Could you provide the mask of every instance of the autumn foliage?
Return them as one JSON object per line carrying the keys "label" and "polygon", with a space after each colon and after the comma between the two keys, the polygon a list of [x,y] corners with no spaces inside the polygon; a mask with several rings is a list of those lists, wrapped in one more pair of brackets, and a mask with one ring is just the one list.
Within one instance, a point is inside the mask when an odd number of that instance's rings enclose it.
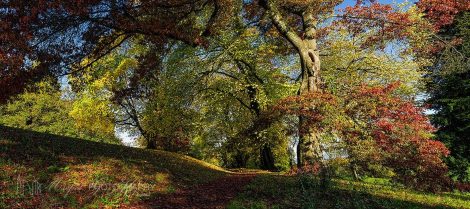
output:
{"label": "autumn foliage", "polygon": [[[22,92],[28,83],[36,81],[48,75],[54,76],[76,72],[91,65],[121,45],[127,40],[137,36],[146,36],[144,43],[155,47],[153,51],[157,53],[168,40],[178,40],[191,45],[203,45],[206,37],[219,28],[229,24],[228,20],[236,10],[235,1],[229,0],[198,0],[194,1],[178,0],[117,1],[105,0],[81,0],[77,1],[61,0],[33,0],[29,1],[0,1],[0,102],[4,102],[8,97]],[[194,14],[211,9],[212,13],[203,27],[195,25]],[[77,66],[85,58],[91,61],[85,66]],[[155,69],[156,65],[149,66],[144,63],[142,67],[146,70]]]}
{"label": "autumn foliage", "polygon": [[434,24],[436,31],[444,26],[452,24],[457,14],[461,13],[459,12],[470,10],[470,1],[466,0],[420,0],[417,4],[419,8],[421,8],[426,15],[427,18],[431,20]]}
{"label": "autumn foliage", "polygon": [[[262,147],[261,157],[272,158],[271,148],[278,144],[286,153],[287,141],[298,136],[297,165],[311,164],[307,171],[323,173],[325,135],[343,145],[342,150],[354,171],[359,168],[364,175],[376,174],[385,169],[397,181],[414,188],[431,191],[440,191],[448,188],[447,168],[442,159],[450,154],[443,143],[433,139],[434,128],[422,108],[412,99],[397,92],[400,82],[382,86],[370,86],[402,79],[392,69],[410,69],[410,83],[415,82],[428,61],[426,56],[421,57],[418,50],[430,50],[429,38],[432,33],[452,24],[457,14],[470,9],[469,0],[422,0],[406,9],[397,6],[381,4],[374,0],[357,0],[355,6],[347,7],[338,14],[333,11],[343,0],[134,0],[20,0],[2,0],[0,6],[0,104],[20,93],[30,84],[48,77],[56,78],[66,76],[72,87],[70,91],[80,91],[73,77],[97,76],[120,68],[121,72],[107,79],[112,85],[99,87],[109,96],[94,96],[100,103],[84,102],[75,106],[81,111],[72,111],[71,116],[92,128],[99,127],[96,113],[109,112],[102,118],[108,118],[107,133],[116,133],[115,125],[129,126],[137,135],[147,139],[147,148],[158,148],[175,152],[190,152],[195,138],[208,140],[200,145],[219,149],[224,144],[239,143],[238,139],[253,139],[252,147]],[[343,81],[331,71],[356,71]],[[395,59],[409,67],[395,66],[395,61],[382,65],[384,59]],[[404,48],[384,52],[395,43]],[[111,68],[99,62],[109,58]],[[371,83],[350,89],[362,81]],[[423,19],[421,11],[426,14],[431,23]],[[120,55],[132,61],[120,62]],[[328,46],[329,39],[339,44]],[[137,46],[138,54],[131,50],[133,45]],[[349,47],[351,53],[346,56],[345,47]],[[299,92],[295,97],[292,93],[295,87]],[[327,58],[336,56],[340,59]]]}
{"label": "autumn foliage", "polygon": [[470,1],[464,0],[421,0],[416,3],[421,12],[425,15],[425,19],[430,22],[431,29],[433,30],[436,36],[432,38],[435,40],[428,48],[428,53],[435,55],[443,51],[445,48],[457,46],[462,44],[462,37],[451,37],[443,33],[447,30],[452,30],[451,28],[459,14],[461,14],[466,11],[470,11]]}
{"label": "autumn foliage", "polygon": [[378,166],[392,171],[396,180],[406,185],[417,189],[437,192],[449,188],[450,182],[447,176],[447,168],[442,159],[450,153],[444,144],[431,138],[435,129],[430,123],[429,119],[424,113],[424,108],[417,106],[413,101],[401,97],[394,92],[401,83],[396,83],[384,86],[371,86],[363,85],[353,90],[346,96],[342,98],[326,93],[311,94],[303,96],[289,97],[279,102],[275,109],[289,115],[299,115],[309,119],[310,125],[324,132],[334,132],[346,143],[351,165],[358,166],[365,171],[371,171],[371,166]]}
{"label": "autumn foliage", "polygon": [[446,176],[447,168],[442,159],[450,153],[443,143],[432,139],[432,134],[435,130],[428,118],[424,113],[424,109],[415,105],[412,101],[394,95],[394,90],[399,86],[399,82],[383,87],[375,87],[363,86],[353,92],[347,102],[346,114],[361,127],[361,132],[357,132],[357,129],[345,129],[343,133],[348,143],[352,144],[367,137],[372,137],[374,147],[370,148],[378,150],[378,160],[382,161],[383,165],[387,167],[392,168],[396,175],[395,178],[406,185],[425,190],[438,191],[449,186],[449,180]]}
{"label": "autumn foliage", "polygon": [[[274,112],[284,115],[297,115],[303,117],[307,120],[307,123],[309,127],[315,126],[315,129],[321,130],[319,129],[327,128],[325,122],[327,118],[328,113],[337,105],[337,100],[334,95],[328,93],[318,92],[297,96],[293,96],[287,97],[278,102],[273,108]],[[305,130],[298,130],[301,131],[307,131]]]}
{"label": "autumn foliage", "polygon": [[[362,44],[362,48],[378,47],[379,48],[384,49],[390,41],[409,41],[415,39],[423,39],[420,33],[431,30],[431,25],[421,19],[416,17],[416,11],[411,10],[405,11],[402,10],[398,7],[388,4],[382,4],[374,2],[368,5],[357,4],[354,6],[349,6],[342,10],[342,15],[336,20],[332,26],[341,27],[345,28],[350,33],[355,36],[361,34],[368,33],[368,37]],[[414,48],[417,46],[412,46],[410,47]]]}

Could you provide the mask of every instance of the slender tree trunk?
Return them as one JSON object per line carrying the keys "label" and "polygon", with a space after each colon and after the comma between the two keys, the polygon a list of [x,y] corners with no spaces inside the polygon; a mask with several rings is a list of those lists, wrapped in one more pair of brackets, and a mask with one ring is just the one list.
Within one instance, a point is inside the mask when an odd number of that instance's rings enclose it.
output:
{"label": "slender tree trunk", "polygon": [[357,168],[355,164],[353,163],[351,163],[350,168],[352,173],[355,180],[359,180],[360,178],[357,172]]}
{"label": "slender tree trunk", "polygon": [[143,128],[141,125],[139,120],[137,116],[133,117],[132,117],[134,121],[135,125],[135,126],[139,131],[140,132],[142,137],[146,140],[146,144],[147,143],[145,148],[148,149],[155,149],[157,148],[156,141],[151,137],[149,135]]}

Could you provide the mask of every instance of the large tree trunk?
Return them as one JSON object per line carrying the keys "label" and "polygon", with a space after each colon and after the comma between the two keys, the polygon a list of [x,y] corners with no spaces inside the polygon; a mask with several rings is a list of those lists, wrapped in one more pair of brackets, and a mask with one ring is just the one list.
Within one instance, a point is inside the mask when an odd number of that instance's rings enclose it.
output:
{"label": "large tree trunk", "polygon": [[[298,92],[299,97],[300,96],[311,93],[321,92],[320,67],[320,63],[319,52],[317,46],[316,31],[317,21],[313,13],[314,9],[310,8],[305,8],[302,14],[303,26],[303,37],[298,36],[298,32],[288,26],[287,22],[283,20],[282,14],[277,7],[276,1],[268,0],[264,0],[262,4],[266,9],[278,31],[283,36],[296,48],[300,58],[302,71],[301,74],[301,86]],[[305,164],[322,163],[322,153],[319,140],[319,135],[318,131],[311,127],[309,127],[305,117],[299,115],[299,143],[297,149],[297,162],[299,167]],[[307,107],[311,109],[316,107]]]}
{"label": "large tree trunk", "polygon": [[[273,170],[275,169],[274,162],[274,156],[271,148],[268,143],[265,143],[260,150],[260,166],[262,169],[269,170]],[[260,118],[261,112],[261,106],[258,99],[257,98],[258,91],[256,87],[250,85],[250,86],[247,87],[247,92],[249,96],[250,100],[250,108],[254,113],[256,116],[257,120],[254,121],[256,121]],[[255,133],[252,137],[257,141],[261,141],[264,140],[260,138]]]}
{"label": "large tree trunk", "polygon": [[[321,92],[320,65],[319,52],[317,47],[316,32],[316,25],[317,23],[311,13],[303,13],[303,20],[305,33],[305,37],[299,45],[298,50],[300,57],[302,73],[301,76],[301,85],[297,95],[301,96],[307,94]],[[322,153],[319,140],[320,139],[318,131],[311,127],[309,127],[307,119],[303,116],[299,116],[299,147],[297,150],[301,152],[298,155],[298,165],[318,163],[321,163],[322,157]],[[314,107],[306,107],[309,108],[316,108]]]}

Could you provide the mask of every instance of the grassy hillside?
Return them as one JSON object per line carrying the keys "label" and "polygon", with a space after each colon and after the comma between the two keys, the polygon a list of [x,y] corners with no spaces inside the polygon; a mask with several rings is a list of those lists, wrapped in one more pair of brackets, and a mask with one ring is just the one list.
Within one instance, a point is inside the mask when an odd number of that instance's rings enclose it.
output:
{"label": "grassy hillside", "polygon": [[239,170],[234,173],[186,156],[160,151],[152,151],[58,136],[0,126],[0,208],[177,208],[222,208],[226,206],[233,209],[244,208],[470,208],[470,193],[453,193],[433,194],[417,192],[379,179],[370,179],[365,182],[358,182],[335,179],[327,188],[321,188],[315,179],[299,176],[290,176],[253,170]]}
{"label": "grassy hillside", "polygon": [[198,184],[205,183],[228,174],[223,169],[186,156],[160,151],[153,151],[75,139],[0,126],[0,208],[81,208],[85,207],[94,208],[111,207],[135,202],[154,195],[171,193]]}

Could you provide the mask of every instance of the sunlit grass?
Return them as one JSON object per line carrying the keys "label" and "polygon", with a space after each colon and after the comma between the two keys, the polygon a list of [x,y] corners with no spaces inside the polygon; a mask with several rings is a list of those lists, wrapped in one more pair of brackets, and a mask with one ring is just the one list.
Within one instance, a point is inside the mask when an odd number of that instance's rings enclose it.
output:
{"label": "sunlit grass", "polygon": [[419,192],[403,188],[402,186],[389,183],[384,180],[382,185],[376,181],[372,183],[334,179],[329,186],[325,188],[320,186],[317,180],[307,177],[301,177],[277,175],[259,175],[251,184],[247,186],[246,191],[230,203],[229,208],[337,208],[470,208],[470,193],[457,193],[459,192],[435,194]]}
{"label": "sunlit grass", "polygon": [[4,127],[0,126],[0,190],[0,208],[52,208],[56,207],[77,208],[91,208],[114,207],[124,204],[129,204],[158,193],[170,193],[198,184],[208,182],[229,173],[221,168],[187,156],[161,151],[153,151],[88,141]]}
{"label": "sunlit grass", "polygon": [[352,191],[358,191],[365,192],[372,195],[377,197],[388,198],[402,201],[406,201],[410,202],[417,203],[429,206],[438,206],[440,205],[458,208],[470,208],[470,193],[450,192],[435,194],[426,193],[404,188],[398,185],[382,185],[375,183],[358,182],[342,180],[335,180],[335,188],[347,190]]}
{"label": "sunlit grass", "polygon": [[0,178],[0,208],[109,208],[130,204],[161,194],[173,193],[196,184],[206,183],[229,173],[253,173],[258,175],[254,181],[245,187],[245,191],[229,204],[227,208],[470,208],[470,194],[457,192],[436,194],[425,193],[407,189],[384,179],[365,178],[363,182],[338,179],[333,179],[327,188],[320,187],[317,181],[311,178],[282,175],[258,170],[238,169],[227,171],[219,167],[182,155],[161,151],[152,151],[94,142],[8,128],[0,126]]}

